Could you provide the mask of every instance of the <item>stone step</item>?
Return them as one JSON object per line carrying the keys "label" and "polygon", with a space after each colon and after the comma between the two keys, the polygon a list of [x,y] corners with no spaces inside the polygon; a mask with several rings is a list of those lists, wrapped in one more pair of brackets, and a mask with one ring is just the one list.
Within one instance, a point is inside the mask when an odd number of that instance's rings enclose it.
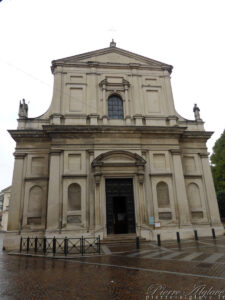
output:
{"label": "stone step", "polygon": [[[101,244],[115,244],[132,243],[136,243],[136,234],[124,234],[119,235],[115,234],[117,235],[112,235],[105,237],[102,241],[101,239]],[[146,242],[146,239],[142,237],[139,237],[139,242],[141,243]]]}

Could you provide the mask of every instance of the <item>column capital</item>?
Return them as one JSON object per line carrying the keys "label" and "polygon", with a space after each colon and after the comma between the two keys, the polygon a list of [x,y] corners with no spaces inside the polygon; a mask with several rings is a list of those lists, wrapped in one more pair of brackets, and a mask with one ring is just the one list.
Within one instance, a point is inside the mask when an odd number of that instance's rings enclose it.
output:
{"label": "column capital", "polygon": [[24,159],[27,154],[28,153],[24,153],[14,152],[14,154],[13,154],[16,160],[17,159]]}
{"label": "column capital", "polygon": [[141,150],[142,155],[145,156],[147,154],[148,150],[142,149],[144,150]]}
{"label": "column capital", "polygon": [[199,153],[199,156],[202,158],[208,158],[208,157],[210,153],[208,152],[204,153],[203,151],[203,153]]}
{"label": "column capital", "polygon": [[171,149],[168,151],[170,151],[172,155],[180,155],[181,154],[181,150],[179,149]]}
{"label": "column capital", "polygon": [[87,150],[87,151],[90,156],[93,155],[94,155],[94,150],[90,149]]}
{"label": "column capital", "polygon": [[64,151],[61,149],[55,149],[50,151],[50,155],[53,155],[51,156],[55,155],[59,155]]}

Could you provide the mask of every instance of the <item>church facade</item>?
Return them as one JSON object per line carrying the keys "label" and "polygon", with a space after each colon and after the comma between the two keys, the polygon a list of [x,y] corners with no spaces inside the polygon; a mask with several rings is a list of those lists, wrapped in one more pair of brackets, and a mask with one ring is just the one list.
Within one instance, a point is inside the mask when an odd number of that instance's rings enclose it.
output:
{"label": "church facade", "polygon": [[103,238],[118,234],[131,234],[143,237],[149,240],[156,240],[157,234],[161,234],[161,239],[176,239],[176,232],[180,231],[181,239],[194,237],[194,230],[198,230],[199,236],[210,236],[212,227],[218,236],[224,233],[220,218],[208,157],[206,142],[213,133],[204,130],[204,124],[200,117],[198,106],[194,108],[195,120],[188,120],[180,116],[175,110],[170,79],[172,66],[120,49],[112,40],[110,47],[58,60],[52,61],[52,72],[54,76],[54,86],[52,102],[47,112],[36,118],[28,118],[27,113],[28,108],[25,102],[21,103],[17,129],[9,131],[16,144],[15,158],[8,226],[8,232],[5,237],[4,244],[5,249],[14,249],[19,247],[20,236],[74,237],[99,235]]}

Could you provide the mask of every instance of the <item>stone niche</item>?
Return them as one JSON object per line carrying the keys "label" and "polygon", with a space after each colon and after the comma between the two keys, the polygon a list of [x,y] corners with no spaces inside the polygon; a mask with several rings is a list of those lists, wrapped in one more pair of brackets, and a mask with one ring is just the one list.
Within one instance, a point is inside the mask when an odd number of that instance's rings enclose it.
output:
{"label": "stone niche", "polygon": [[187,193],[191,215],[192,219],[196,220],[197,219],[202,219],[203,217],[203,211],[200,191],[198,183],[192,182],[187,185]]}
{"label": "stone niche", "polygon": [[40,225],[41,223],[42,209],[42,205],[43,191],[41,187],[37,185],[35,185],[30,189],[29,194],[28,209],[28,213],[27,224],[30,225]]}

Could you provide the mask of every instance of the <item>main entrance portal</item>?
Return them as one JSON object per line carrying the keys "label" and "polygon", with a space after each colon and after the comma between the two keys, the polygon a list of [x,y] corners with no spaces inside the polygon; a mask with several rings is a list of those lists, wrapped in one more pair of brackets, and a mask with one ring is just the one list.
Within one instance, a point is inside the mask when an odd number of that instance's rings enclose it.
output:
{"label": "main entrance portal", "polygon": [[106,179],[106,205],[107,215],[107,234],[112,234],[112,233],[116,234],[135,233],[135,217],[134,208],[133,187],[133,183],[132,179],[126,178],[123,179],[119,178],[113,179]]}

